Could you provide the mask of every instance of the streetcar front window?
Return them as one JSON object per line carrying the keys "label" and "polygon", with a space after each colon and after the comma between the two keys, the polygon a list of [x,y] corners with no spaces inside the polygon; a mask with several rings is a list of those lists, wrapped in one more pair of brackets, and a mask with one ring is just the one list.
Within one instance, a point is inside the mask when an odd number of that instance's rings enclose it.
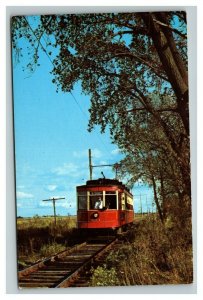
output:
{"label": "streetcar front window", "polygon": [[78,209],[85,210],[87,209],[87,192],[82,192],[78,193]]}
{"label": "streetcar front window", "polygon": [[109,209],[117,209],[117,197],[116,192],[112,191],[106,191],[105,195],[105,199],[106,207]]}
{"label": "streetcar front window", "polygon": [[[90,209],[95,209],[104,207],[103,206],[103,192],[90,192],[89,197],[90,195],[89,199],[90,197]],[[100,206],[98,206],[98,202],[100,198],[102,203],[101,202]]]}

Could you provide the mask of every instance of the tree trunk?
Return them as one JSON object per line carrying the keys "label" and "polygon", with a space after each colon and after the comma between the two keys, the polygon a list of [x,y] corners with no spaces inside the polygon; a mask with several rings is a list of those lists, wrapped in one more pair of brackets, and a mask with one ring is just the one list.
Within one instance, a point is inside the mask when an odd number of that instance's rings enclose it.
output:
{"label": "tree trunk", "polygon": [[164,187],[163,174],[161,170],[160,175],[161,190],[162,202],[162,206],[163,218],[165,221],[166,215],[166,206],[165,191]]}
{"label": "tree trunk", "polygon": [[155,202],[158,212],[161,222],[164,223],[163,213],[160,205],[159,202],[156,190],[156,184],[154,176],[152,175],[151,177],[153,185],[154,197]]}
{"label": "tree trunk", "polygon": [[170,26],[170,25],[168,21],[166,13],[160,12],[158,13],[154,13],[158,21],[159,19],[161,23],[166,24],[166,26],[163,26],[162,29],[166,37],[170,48],[177,66],[184,81],[187,86],[188,84],[188,75],[187,68],[181,57],[179,52],[176,46],[172,32],[173,31],[169,28]]}
{"label": "tree trunk", "polygon": [[[179,66],[180,55],[176,55],[178,51],[174,42],[172,43],[171,37],[168,32],[164,31],[162,27],[155,21],[161,21],[157,19],[157,14],[149,13],[143,13],[141,15],[149,31],[149,33],[153,41],[154,45],[156,49],[163,67],[166,73],[174,91],[176,95],[178,104],[178,111],[182,119],[187,135],[189,136],[189,120],[188,97],[188,88],[186,70],[183,70],[183,64],[182,60]],[[163,12],[162,17],[163,19]]]}

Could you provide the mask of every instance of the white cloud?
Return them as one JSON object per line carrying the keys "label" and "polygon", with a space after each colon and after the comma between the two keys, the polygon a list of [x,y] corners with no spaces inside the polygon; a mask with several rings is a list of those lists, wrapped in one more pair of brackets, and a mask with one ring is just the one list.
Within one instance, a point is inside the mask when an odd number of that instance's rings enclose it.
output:
{"label": "white cloud", "polygon": [[108,161],[103,160],[99,161],[99,164],[102,165],[108,165],[110,163],[106,162]]}
{"label": "white cloud", "polygon": [[[86,178],[86,177],[88,173],[88,165],[83,163],[79,163],[78,161],[78,164],[70,163],[64,163],[63,165],[56,168],[52,170],[52,173],[59,176],[66,176],[69,178],[69,182],[74,178]],[[57,182],[60,186],[59,179],[55,178],[56,184]],[[67,183],[63,183],[66,185],[67,185]],[[62,178],[60,181],[61,182]]]}
{"label": "white cloud", "polygon": [[99,149],[95,148],[93,149],[92,150],[92,157],[95,158],[101,158],[103,155],[101,151]]}
{"label": "white cloud", "polygon": [[48,185],[47,188],[49,191],[54,191],[57,187],[57,185]]}
{"label": "white cloud", "polygon": [[24,189],[26,187],[22,185],[20,185],[16,187],[19,189]]}
{"label": "white cloud", "polygon": [[63,166],[59,167],[54,169],[53,172],[54,173],[57,175],[67,175],[71,176],[77,172],[78,170],[78,166],[72,163],[64,163]]}
{"label": "white cloud", "polygon": [[120,154],[120,149],[117,148],[111,151],[112,156],[113,155],[117,155]]}
{"label": "white cloud", "polygon": [[[87,162],[88,160],[88,149],[84,149],[86,150],[76,151],[74,151],[73,154],[74,157],[77,158],[86,158]],[[103,156],[102,152],[99,149],[95,148],[93,149],[91,149],[91,153],[93,158],[99,158]]]}
{"label": "white cloud", "polygon": [[74,151],[73,153],[73,157],[78,158],[83,158],[87,157],[88,160],[88,151],[87,150],[83,150],[81,151]]}
{"label": "white cloud", "polygon": [[20,191],[17,191],[17,198],[20,199],[29,199],[35,197],[33,195],[29,193],[25,193]]}

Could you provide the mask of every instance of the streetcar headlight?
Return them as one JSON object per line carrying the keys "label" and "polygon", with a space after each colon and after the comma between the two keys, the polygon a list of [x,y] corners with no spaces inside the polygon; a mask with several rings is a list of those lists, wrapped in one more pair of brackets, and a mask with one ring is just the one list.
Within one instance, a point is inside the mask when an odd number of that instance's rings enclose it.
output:
{"label": "streetcar headlight", "polygon": [[95,219],[99,217],[99,215],[96,211],[94,214],[93,212],[93,218],[95,218]]}

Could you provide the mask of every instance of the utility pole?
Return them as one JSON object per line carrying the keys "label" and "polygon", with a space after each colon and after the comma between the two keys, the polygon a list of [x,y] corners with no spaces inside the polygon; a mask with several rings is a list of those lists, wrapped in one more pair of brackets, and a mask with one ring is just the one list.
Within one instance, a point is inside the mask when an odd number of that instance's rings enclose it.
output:
{"label": "utility pole", "polygon": [[55,228],[56,226],[56,212],[55,201],[65,199],[65,197],[58,198],[54,198],[53,196],[53,198],[42,200],[43,201],[53,201],[54,216],[55,224]]}

